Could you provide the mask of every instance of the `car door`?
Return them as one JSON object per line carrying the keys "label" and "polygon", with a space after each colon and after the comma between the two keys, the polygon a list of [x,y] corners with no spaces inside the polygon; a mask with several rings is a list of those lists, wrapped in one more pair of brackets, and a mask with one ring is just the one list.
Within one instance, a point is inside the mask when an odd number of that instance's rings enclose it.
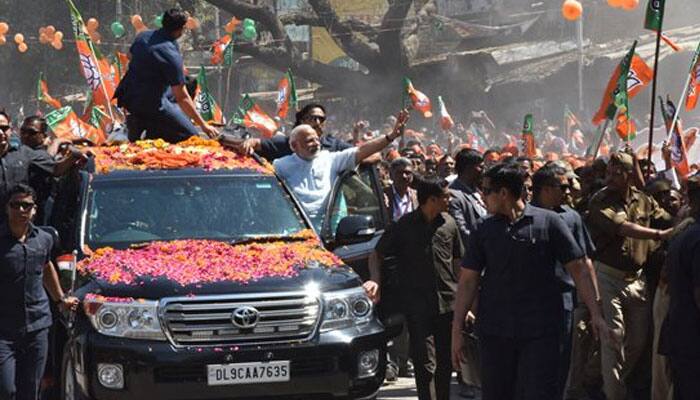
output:
{"label": "car door", "polygon": [[[388,214],[383,204],[381,187],[379,183],[378,173],[375,167],[368,165],[361,165],[358,169],[344,173],[336,182],[333,188],[321,231],[321,236],[327,248],[337,255],[347,264],[364,280],[369,279],[368,259],[376,244],[383,233],[388,219]],[[371,217],[373,221],[375,230],[373,234],[367,236],[366,240],[358,243],[343,244],[336,241],[336,230],[339,223],[342,218],[353,215],[362,215]]]}
{"label": "car door", "polygon": [[[363,281],[369,279],[368,259],[385,230],[392,221],[384,201],[384,196],[380,181],[378,172],[374,166],[362,165],[355,171],[348,171],[338,179],[331,193],[331,197],[322,228],[321,236],[326,247],[337,255],[359,275]],[[388,337],[395,337],[401,332],[402,324],[400,297],[398,291],[398,266],[396,258],[392,256],[386,256],[382,263],[381,301],[378,307],[379,318],[384,322]],[[339,243],[336,239],[336,229],[341,219],[353,215],[362,215],[371,217],[374,222],[375,233],[366,236],[366,240],[358,243]]]}

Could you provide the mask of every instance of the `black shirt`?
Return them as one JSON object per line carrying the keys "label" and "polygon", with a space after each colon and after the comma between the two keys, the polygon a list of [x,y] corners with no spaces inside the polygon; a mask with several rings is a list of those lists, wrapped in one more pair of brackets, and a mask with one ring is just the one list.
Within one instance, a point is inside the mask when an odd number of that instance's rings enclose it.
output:
{"label": "black shirt", "polygon": [[[32,165],[29,170],[29,184],[36,192],[37,212],[34,219],[39,225],[43,225],[44,221],[44,209],[47,200],[51,194],[56,179],[53,174],[53,167],[50,172],[36,166]],[[40,146],[42,147],[33,148],[33,151],[45,153],[42,158],[49,158],[53,159],[47,151],[47,146]]]}
{"label": "black shirt", "polygon": [[[283,135],[275,135],[275,136],[261,140],[261,148],[258,154],[264,158],[271,162],[276,159],[293,154],[288,137]],[[332,152],[341,151],[354,146],[346,142],[329,135],[322,135],[320,139],[321,148]]]}
{"label": "black shirt", "polygon": [[52,322],[48,297],[43,286],[43,269],[50,260],[53,243],[51,235],[31,225],[25,242],[21,243],[10,233],[8,225],[4,224],[0,229],[0,336],[21,334],[38,330],[50,326]]}
{"label": "black shirt", "polygon": [[662,328],[660,339],[660,353],[671,357],[690,358],[700,359],[700,311],[694,297],[694,291],[700,289],[700,222],[697,221],[673,240],[670,244],[667,260],[670,301],[667,315]]}
{"label": "black shirt", "polygon": [[457,284],[458,271],[454,270],[453,260],[459,260],[463,255],[464,251],[457,226],[453,218],[448,213],[442,213],[431,223],[427,222],[422,211],[418,209],[403,216],[383,234],[376,246],[376,250],[384,256],[391,255],[398,257],[398,272],[400,289],[404,311],[408,314],[419,315],[433,315],[452,312]]}
{"label": "black shirt", "polygon": [[555,274],[557,260],[563,264],[584,257],[584,253],[575,240],[561,217],[553,212],[526,204],[523,215],[512,223],[502,215],[491,216],[481,221],[470,237],[462,267],[482,272],[477,320],[477,328],[480,334],[517,338],[526,338],[558,334],[563,312],[560,281]]}
{"label": "black shirt", "polygon": [[[30,168],[37,171],[41,171],[52,174],[54,170],[55,162],[53,158],[45,151],[36,151],[25,145],[21,145],[17,147],[11,146],[6,154],[0,157],[0,198],[3,202],[9,190],[18,183],[28,184]],[[0,218],[3,222],[5,218],[4,206]]]}

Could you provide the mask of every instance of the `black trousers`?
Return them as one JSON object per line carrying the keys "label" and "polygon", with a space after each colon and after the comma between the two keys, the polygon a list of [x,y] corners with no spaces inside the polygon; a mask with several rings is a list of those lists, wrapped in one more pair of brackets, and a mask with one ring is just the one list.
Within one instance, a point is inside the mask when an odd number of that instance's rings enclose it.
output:
{"label": "black trousers", "polygon": [[482,400],[557,400],[559,371],[559,355],[560,335],[556,335],[534,338],[518,339],[501,337],[490,335],[480,335],[479,340],[481,355],[482,389]]}
{"label": "black trousers", "polygon": [[574,315],[573,310],[564,309],[564,318],[562,319],[561,334],[559,346],[559,366],[558,389],[557,399],[563,399],[568,377],[570,367],[571,359],[573,336],[573,329]]}
{"label": "black trousers", "polygon": [[0,400],[38,400],[41,379],[43,375],[47,357],[49,327],[38,331],[28,333],[20,336],[9,338],[0,337]]}
{"label": "black trousers", "polygon": [[694,400],[700,398],[700,359],[696,358],[691,358],[671,357],[669,358],[673,383],[673,392],[674,400]]}
{"label": "black trousers", "polygon": [[451,363],[451,332],[452,312],[438,315],[407,315],[407,323],[409,334],[411,357],[413,361],[416,385],[419,400],[449,400],[450,382],[452,370]]}

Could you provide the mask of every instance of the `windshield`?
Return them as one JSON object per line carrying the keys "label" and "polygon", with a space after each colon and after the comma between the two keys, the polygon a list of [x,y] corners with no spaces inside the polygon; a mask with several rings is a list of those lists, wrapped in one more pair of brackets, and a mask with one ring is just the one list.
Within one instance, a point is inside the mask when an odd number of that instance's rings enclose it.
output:
{"label": "windshield", "polygon": [[301,217],[281,185],[274,177],[258,176],[197,176],[191,177],[180,176],[174,177],[94,182],[89,198],[89,214],[85,241],[93,249],[107,246],[123,248],[133,244],[157,240],[206,239],[237,241],[259,236],[277,236],[284,237],[301,231],[306,228]]}

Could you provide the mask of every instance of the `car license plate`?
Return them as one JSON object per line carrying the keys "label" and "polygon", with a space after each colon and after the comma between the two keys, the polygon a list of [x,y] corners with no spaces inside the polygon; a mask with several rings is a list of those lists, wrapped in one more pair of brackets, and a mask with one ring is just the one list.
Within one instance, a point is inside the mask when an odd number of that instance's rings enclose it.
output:
{"label": "car license plate", "polygon": [[284,361],[256,362],[247,363],[221,364],[208,365],[208,385],[212,386],[217,385],[228,385],[257,383],[280,382],[285,382],[290,380],[290,361]]}

